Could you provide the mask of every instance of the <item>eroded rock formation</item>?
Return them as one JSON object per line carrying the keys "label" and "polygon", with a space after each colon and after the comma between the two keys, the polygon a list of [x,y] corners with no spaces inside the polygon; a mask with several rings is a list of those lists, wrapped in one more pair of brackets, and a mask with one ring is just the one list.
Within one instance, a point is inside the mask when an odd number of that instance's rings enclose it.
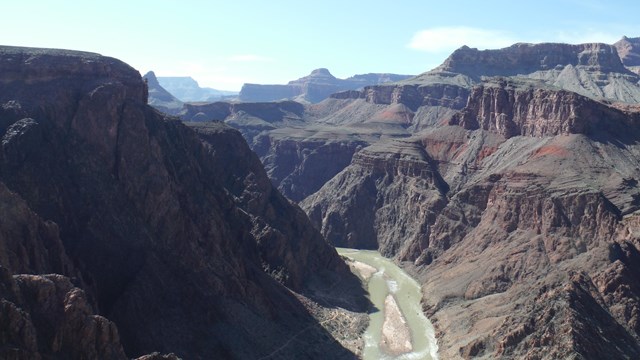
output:
{"label": "eroded rock formation", "polygon": [[149,99],[148,103],[155,108],[167,114],[174,115],[179,113],[182,109],[184,105],[183,102],[178,99],[160,85],[154,72],[150,71],[142,77],[147,84],[149,95]]}

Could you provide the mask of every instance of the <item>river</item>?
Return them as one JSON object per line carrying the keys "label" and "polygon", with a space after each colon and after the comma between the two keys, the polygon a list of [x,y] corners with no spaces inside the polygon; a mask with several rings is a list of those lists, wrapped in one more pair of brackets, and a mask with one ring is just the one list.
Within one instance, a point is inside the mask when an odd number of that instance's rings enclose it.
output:
{"label": "river", "polygon": [[[365,347],[363,353],[363,360],[397,360],[414,359],[437,360],[437,346],[434,328],[421,309],[421,289],[418,283],[390,260],[382,256],[376,251],[337,248],[338,253],[359,263],[355,263],[369,293],[370,299],[376,309],[370,313],[370,324],[364,335]],[[389,313],[385,318],[385,311]]]}

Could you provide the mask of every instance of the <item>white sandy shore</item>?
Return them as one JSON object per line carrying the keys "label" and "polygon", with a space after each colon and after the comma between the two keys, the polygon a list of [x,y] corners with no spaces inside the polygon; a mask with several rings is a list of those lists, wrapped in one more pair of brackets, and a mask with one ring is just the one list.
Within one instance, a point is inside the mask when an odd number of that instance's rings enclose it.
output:
{"label": "white sandy shore", "polygon": [[377,272],[376,268],[365,263],[354,260],[352,260],[351,263],[352,267],[357,271],[360,276],[365,282],[369,280],[373,274]]}
{"label": "white sandy shore", "polygon": [[409,352],[413,350],[411,339],[411,332],[406,320],[401,312],[393,295],[389,293],[385,300],[384,322],[382,328],[382,335],[380,341],[380,345],[383,350],[389,354],[394,355],[398,355]]}

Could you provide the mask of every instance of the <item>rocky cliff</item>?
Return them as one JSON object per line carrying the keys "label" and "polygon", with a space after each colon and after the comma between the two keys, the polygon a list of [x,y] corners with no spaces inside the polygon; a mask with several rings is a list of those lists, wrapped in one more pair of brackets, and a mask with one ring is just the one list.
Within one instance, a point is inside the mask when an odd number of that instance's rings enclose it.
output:
{"label": "rocky cliff", "polygon": [[354,90],[367,85],[373,85],[382,83],[399,81],[410,77],[410,76],[391,74],[368,74],[358,75],[345,79],[339,79],[334,77],[327,69],[321,68],[312,71],[309,75],[296,80],[291,81],[285,85],[276,85],[244,84],[239,95],[240,100],[246,102],[260,102],[277,101],[285,99],[294,99],[301,100],[305,102],[316,103],[322,101],[334,93],[346,90]]}
{"label": "rocky cliff", "polygon": [[635,67],[640,66],[640,38],[629,38],[625,36],[620,40],[613,44],[617,51],[620,57],[623,64],[628,67]]}
{"label": "rocky cliff", "polygon": [[633,121],[625,113],[609,106],[573,92],[560,89],[549,88],[538,82],[519,81],[500,79],[487,82],[473,88],[466,107],[452,117],[450,124],[459,125],[467,129],[482,129],[498,133],[506,138],[517,136],[548,136],[578,134],[588,134],[595,135]]}
{"label": "rocky cliff", "polygon": [[[307,211],[312,221],[317,224],[326,238],[337,246],[370,249],[379,249],[384,256],[393,256],[399,252],[402,247],[420,239],[428,229],[429,223],[446,202],[446,194],[449,189],[435,169],[435,163],[419,144],[402,140],[372,145],[357,153],[353,158],[351,165],[328,182],[321,190],[307,198],[301,204]],[[327,191],[336,191],[332,196]],[[332,201],[323,201],[329,197]]]}
{"label": "rocky cliff", "polygon": [[26,202],[0,182],[0,207],[3,215],[0,221],[0,311],[2,344],[0,348],[0,357],[8,359],[32,359],[69,357],[82,358],[126,359],[115,324],[103,317],[95,314],[94,307],[84,291],[78,288],[82,282],[66,252],[59,235],[59,228],[55,223],[43,220],[29,208]]}
{"label": "rocky cliff", "polygon": [[[41,355],[118,358],[125,354],[130,357],[158,351],[173,352],[184,358],[234,357],[253,358],[274,355],[283,358],[353,357],[311,316],[308,304],[316,297],[333,298],[322,289],[340,289],[352,279],[346,266],[310,225],[305,215],[273,189],[257,159],[235,131],[225,127],[199,129],[200,136],[177,120],[165,117],[147,105],[147,88],[137,72],[122,62],[95,54],[42,49],[4,47],[0,48],[0,179],[4,184],[2,208],[14,216],[1,219],[3,283],[3,306],[11,321],[2,323],[3,338],[14,339],[4,351],[29,357],[38,351]],[[341,307],[356,310],[367,306],[356,290],[351,300],[335,300]],[[20,275],[54,272],[62,275]]]}
{"label": "rocky cliff", "polygon": [[534,73],[538,71],[551,70],[557,67],[564,68],[568,66],[577,67],[582,67],[606,73],[611,72],[625,73],[625,69],[614,46],[600,43],[591,43],[575,45],[558,43],[548,43],[536,44],[518,43],[506,48],[494,50],[480,50],[464,46],[453,52],[437,70],[464,74],[476,77],[485,76],[511,76]]}
{"label": "rocky cliff", "polygon": [[455,51],[437,68],[405,81],[411,83],[431,83],[435,81],[462,82],[471,85],[481,82],[484,78],[497,76],[535,79],[540,80],[549,85],[581,94],[588,97],[630,103],[640,102],[640,92],[638,85],[639,77],[624,66],[615,47],[611,45],[595,43],[574,45],[555,43],[530,44],[519,43],[506,48],[493,50],[483,50],[473,49],[465,46]]}

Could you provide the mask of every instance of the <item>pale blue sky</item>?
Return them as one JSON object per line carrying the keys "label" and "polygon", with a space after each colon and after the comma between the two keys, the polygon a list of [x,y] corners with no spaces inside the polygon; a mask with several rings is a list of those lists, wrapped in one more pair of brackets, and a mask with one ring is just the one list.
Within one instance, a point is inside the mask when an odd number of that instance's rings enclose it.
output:
{"label": "pale blue sky", "polygon": [[124,60],[143,74],[152,69],[159,76],[192,76],[202,85],[224,90],[239,90],[243,83],[283,83],[304,76],[316,68],[326,67],[336,76],[342,78],[369,72],[387,72],[403,74],[418,74],[437,66],[455,49],[463,45],[481,48],[499,48],[518,42],[615,42],[623,36],[640,37],[640,1],[559,0],[519,1],[510,0],[460,1],[382,1],[331,0],[310,2],[281,0],[261,1],[134,0],[122,1],[14,0],[0,4],[3,19],[0,23],[0,44],[9,45],[63,48],[96,52]]}

